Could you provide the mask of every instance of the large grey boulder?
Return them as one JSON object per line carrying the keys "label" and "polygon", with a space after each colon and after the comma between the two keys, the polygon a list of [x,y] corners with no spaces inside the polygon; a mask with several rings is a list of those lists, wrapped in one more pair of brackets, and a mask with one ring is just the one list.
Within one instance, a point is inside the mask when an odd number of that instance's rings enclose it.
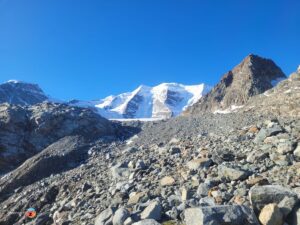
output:
{"label": "large grey boulder", "polygon": [[[263,186],[255,186],[249,190],[249,198],[253,208],[256,213],[257,213],[266,205],[271,203],[275,203],[280,206],[281,206],[283,212],[289,208],[293,208],[296,203],[297,203],[298,199],[297,194],[295,193],[291,190],[282,186],[278,185],[267,185]],[[286,202],[286,204],[283,203]],[[284,206],[286,205],[287,207]]]}
{"label": "large grey boulder", "polygon": [[236,166],[234,166],[227,164],[222,165],[224,164],[218,166],[218,172],[219,176],[231,181],[240,180],[246,179],[249,175],[249,172],[240,168]]}
{"label": "large grey boulder", "polygon": [[128,210],[124,208],[119,208],[115,213],[113,217],[113,225],[123,225],[124,221],[130,216],[130,214]]}
{"label": "large grey boulder", "polygon": [[259,217],[259,221],[260,221],[262,225],[283,225],[283,216],[280,210],[277,205],[278,204],[267,204],[261,211]]}
{"label": "large grey boulder", "polygon": [[211,207],[189,208],[184,211],[185,221],[186,225],[243,225],[259,225],[256,217],[251,209],[245,206],[237,205],[230,205],[226,206],[215,206]]}

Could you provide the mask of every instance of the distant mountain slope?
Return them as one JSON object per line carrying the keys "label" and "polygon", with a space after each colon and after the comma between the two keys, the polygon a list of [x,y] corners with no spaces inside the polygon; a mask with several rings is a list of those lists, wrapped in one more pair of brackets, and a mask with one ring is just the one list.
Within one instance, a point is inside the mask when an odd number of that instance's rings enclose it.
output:
{"label": "distant mountain slope", "polygon": [[272,60],[263,58],[262,57],[250,54],[241,63],[224,75],[219,83],[205,96],[197,103],[188,109],[186,113],[189,114],[195,114],[206,111],[213,112],[237,108],[245,104],[251,97],[262,93],[276,85],[281,80],[286,78],[286,76],[282,71]]}
{"label": "distant mountain slope", "polygon": [[20,105],[31,105],[35,104],[40,103],[48,99],[48,98],[39,86],[35,84],[28,83],[12,80],[9,81],[5,83],[1,84],[0,85],[0,104],[2,103],[6,103]]}
{"label": "distant mountain slope", "polygon": [[18,166],[28,158],[36,154],[51,144],[63,137],[67,136],[78,135],[88,137],[90,138],[95,137],[114,135],[115,129],[111,122],[105,119],[96,113],[88,109],[73,107],[63,104],[59,104],[46,102],[30,106],[11,105],[6,103],[0,105],[0,175]]}
{"label": "distant mountain slope", "polygon": [[99,101],[84,101],[74,100],[69,102],[69,104],[84,107],[96,107],[101,115],[107,118],[167,118],[179,115],[184,110],[198,101],[205,94],[210,90],[210,87],[204,84],[187,86],[185,85],[174,83],[163,83],[154,87],[150,87],[142,85],[140,86],[132,92],[125,93],[115,96],[110,96]]}

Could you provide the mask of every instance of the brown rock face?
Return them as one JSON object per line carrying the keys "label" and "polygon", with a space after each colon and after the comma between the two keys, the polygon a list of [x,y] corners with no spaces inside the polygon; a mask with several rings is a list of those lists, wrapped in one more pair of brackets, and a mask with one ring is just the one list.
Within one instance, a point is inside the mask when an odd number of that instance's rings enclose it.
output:
{"label": "brown rock face", "polygon": [[267,59],[254,55],[249,55],[238,65],[233,69],[228,72],[223,76],[221,80],[212,90],[197,103],[187,110],[186,114],[196,114],[205,111],[209,111],[213,112],[216,110],[228,109],[233,105],[237,106],[244,105],[248,101],[250,97],[260,94],[273,87],[272,83],[277,80],[286,78],[286,76],[278,66],[271,60]]}

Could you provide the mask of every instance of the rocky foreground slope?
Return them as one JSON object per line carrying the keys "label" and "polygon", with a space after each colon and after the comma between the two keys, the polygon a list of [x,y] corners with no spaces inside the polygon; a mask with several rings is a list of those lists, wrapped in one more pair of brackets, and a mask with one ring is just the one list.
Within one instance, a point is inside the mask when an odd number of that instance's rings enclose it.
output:
{"label": "rocky foreground slope", "polygon": [[[0,224],[20,224],[25,221],[29,224],[129,224],[136,222],[140,224],[174,223],[193,224],[259,224],[257,219],[272,221],[275,212],[278,222],[269,224],[281,224],[285,221],[294,221],[297,216],[298,195],[300,184],[299,175],[300,167],[299,163],[300,155],[299,143],[300,127],[299,120],[279,120],[265,117],[257,118],[256,122],[243,119],[245,115],[226,115],[227,125],[223,123],[224,115],[214,115],[206,122],[193,120],[194,128],[167,138],[159,139],[150,136],[149,128],[126,142],[110,142],[100,141],[89,145],[76,137],[67,137],[50,146],[41,154],[27,161],[19,168],[1,179],[1,202]],[[39,216],[33,221],[26,220],[22,213],[29,207],[36,207]],[[151,139],[151,143],[145,143],[140,139],[144,134]],[[236,121],[237,117],[244,123],[231,126],[231,122]],[[217,124],[222,124],[222,133],[218,133]],[[290,222],[290,225],[298,223]]]}
{"label": "rocky foreground slope", "polygon": [[[300,225],[300,121],[299,86],[300,70],[280,84],[262,95],[251,98],[236,112],[225,114],[214,114],[201,111],[163,121],[149,122],[112,123],[100,117],[95,117],[93,112],[61,105],[43,104],[31,107],[48,114],[40,108],[48,107],[60,116],[53,116],[53,123],[58,118],[55,128],[59,134],[67,129],[68,133],[56,137],[52,143],[27,160],[23,164],[0,178],[0,225],[22,224],[49,225],[65,224],[86,225],[156,225],[160,224],[211,225]],[[35,219],[24,218],[24,213],[28,207],[34,207],[38,213]],[[15,118],[10,135],[14,134],[20,124]],[[41,129],[33,129],[32,135],[42,135]],[[21,108],[31,115],[36,115],[33,109]],[[45,136],[51,138],[55,130],[49,129]],[[12,106],[6,106],[9,110],[3,110],[2,114],[10,112]],[[283,105],[287,99],[290,108]],[[58,119],[71,117],[75,120]],[[52,127],[44,119],[40,126],[45,123]],[[91,124],[95,125],[89,130]]]}

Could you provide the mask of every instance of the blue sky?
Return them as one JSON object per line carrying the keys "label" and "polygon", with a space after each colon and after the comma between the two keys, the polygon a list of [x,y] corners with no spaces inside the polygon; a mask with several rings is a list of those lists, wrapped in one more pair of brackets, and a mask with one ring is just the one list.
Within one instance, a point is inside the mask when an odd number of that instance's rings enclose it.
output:
{"label": "blue sky", "polygon": [[272,59],[288,74],[295,70],[300,61],[300,13],[300,0],[253,0],[249,1],[229,0],[118,0],[0,0],[0,82],[13,79],[37,83],[51,96],[63,99],[95,99],[132,90],[141,84],[154,85],[164,82],[178,82],[186,84],[208,83],[215,84],[223,74],[234,66],[251,52]]}

